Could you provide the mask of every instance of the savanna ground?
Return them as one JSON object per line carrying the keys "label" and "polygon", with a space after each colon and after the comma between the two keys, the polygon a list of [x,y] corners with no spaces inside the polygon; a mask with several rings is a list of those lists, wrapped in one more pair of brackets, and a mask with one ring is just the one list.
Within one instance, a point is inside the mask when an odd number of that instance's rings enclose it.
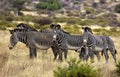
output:
{"label": "savanna ground", "polygon": [[[57,61],[53,61],[53,55],[51,49],[48,50],[47,54],[43,53],[46,51],[38,50],[38,57],[34,59],[29,59],[29,51],[25,44],[19,43],[11,50],[8,49],[8,47],[10,35],[8,30],[4,31],[1,30],[0,33],[0,77],[53,77],[53,70],[57,68],[59,66],[67,66],[67,64],[65,60],[61,63]],[[114,61],[110,53],[110,56],[108,64],[105,63],[105,61],[104,57],[101,57],[100,63],[99,61],[98,63],[96,58],[94,63],[87,62],[96,68],[101,68],[101,73],[102,77],[116,77],[114,73],[115,68],[116,69]],[[120,60],[120,36],[115,36],[117,37],[110,37],[114,40],[115,46],[118,52],[117,55],[117,61]],[[76,58],[78,59],[79,57],[78,56],[79,54],[73,51],[69,51],[68,55],[68,59],[67,59],[68,61],[71,57]]]}

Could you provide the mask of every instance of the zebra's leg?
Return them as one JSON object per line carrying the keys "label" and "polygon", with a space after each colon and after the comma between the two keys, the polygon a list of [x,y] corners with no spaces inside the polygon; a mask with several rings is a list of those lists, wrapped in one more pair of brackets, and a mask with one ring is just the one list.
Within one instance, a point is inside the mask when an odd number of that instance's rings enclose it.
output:
{"label": "zebra's leg", "polygon": [[37,49],[35,48],[33,48],[33,51],[34,57],[37,57]]}
{"label": "zebra's leg", "polygon": [[116,50],[113,48],[111,48],[109,49],[112,55],[115,62],[116,64]]}
{"label": "zebra's leg", "polygon": [[64,55],[65,61],[67,59],[67,55],[68,51],[67,49],[62,49],[63,53],[64,51]]}
{"label": "zebra's leg", "polygon": [[89,56],[91,60],[91,62],[94,62],[94,56],[95,50],[93,48],[89,47],[88,48],[89,52]]}
{"label": "zebra's leg", "polygon": [[58,50],[57,50],[52,46],[51,48],[53,52],[54,58],[53,60],[57,60],[56,59],[58,55]]}
{"label": "zebra's leg", "polygon": [[86,62],[89,54],[89,50],[88,47],[85,47],[85,54],[83,58],[84,62],[86,59]]}
{"label": "zebra's leg", "polygon": [[77,50],[78,53],[79,51],[79,58],[83,60],[85,53],[85,48],[81,48],[81,50]]}
{"label": "zebra's leg", "polygon": [[102,51],[105,57],[106,61],[106,63],[108,63],[108,59],[109,59],[108,53],[106,49],[103,49]]}
{"label": "zebra's leg", "polygon": [[34,50],[34,49],[29,47],[29,51],[30,55],[29,53],[31,59],[32,57],[33,59],[34,53],[33,54]]}
{"label": "zebra's leg", "polygon": [[86,56],[86,58],[84,58],[86,54],[85,53],[85,48],[81,48],[81,50],[77,50],[78,53],[79,51],[79,58],[83,60],[84,61],[88,61],[89,55]]}
{"label": "zebra's leg", "polygon": [[96,51],[95,54],[99,63],[100,60],[100,57],[99,52]]}
{"label": "zebra's leg", "polygon": [[62,56],[62,49],[59,49],[58,53],[59,51],[59,59],[58,59],[61,63],[63,61]]}
{"label": "zebra's leg", "polygon": [[91,49],[89,52],[89,54],[92,64],[94,61],[94,53]]}

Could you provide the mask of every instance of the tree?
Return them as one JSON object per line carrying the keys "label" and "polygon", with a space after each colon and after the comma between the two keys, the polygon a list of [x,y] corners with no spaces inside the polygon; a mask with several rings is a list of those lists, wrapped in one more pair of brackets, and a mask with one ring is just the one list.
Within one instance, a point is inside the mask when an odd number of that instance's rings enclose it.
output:
{"label": "tree", "polygon": [[25,2],[27,2],[27,0],[13,0],[12,3],[12,7],[16,9],[17,9],[18,15],[20,16],[22,14],[21,11]]}
{"label": "tree", "polygon": [[120,4],[119,4],[115,6],[115,12],[120,13]]}
{"label": "tree", "polygon": [[37,4],[36,7],[36,8],[41,9],[45,9],[50,10],[54,11],[52,10],[57,10],[61,8],[61,3],[57,0],[45,0],[47,1],[42,1]]}

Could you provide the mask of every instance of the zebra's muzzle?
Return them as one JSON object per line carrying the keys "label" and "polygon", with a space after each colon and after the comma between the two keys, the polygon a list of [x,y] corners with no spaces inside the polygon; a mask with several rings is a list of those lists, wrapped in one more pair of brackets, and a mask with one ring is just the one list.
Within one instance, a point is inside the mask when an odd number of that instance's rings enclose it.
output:
{"label": "zebra's muzzle", "polygon": [[10,50],[13,49],[13,46],[10,45],[8,46]]}
{"label": "zebra's muzzle", "polygon": [[57,35],[53,35],[53,41],[56,41],[57,37]]}
{"label": "zebra's muzzle", "polygon": [[87,40],[84,39],[83,42],[86,43],[87,43]]}
{"label": "zebra's muzzle", "polygon": [[85,38],[83,41],[84,46],[85,45],[87,44],[87,40]]}

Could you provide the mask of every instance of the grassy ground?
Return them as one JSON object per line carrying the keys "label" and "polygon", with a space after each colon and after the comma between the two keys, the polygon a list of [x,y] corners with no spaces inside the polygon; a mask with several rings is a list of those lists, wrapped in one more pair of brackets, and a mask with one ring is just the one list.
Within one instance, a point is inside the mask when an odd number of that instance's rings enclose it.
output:
{"label": "grassy ground", "polygon": [[[62,66],[67,66],[67,64],[65,60],[61,63],[57,61],[53,61],[53,55],[51,49],[48,50],[47,54],[43,53],[46,51],[38,50],[38,57],[34,59],[30,60],[29,58],[29,54],[28,50],[29,51],[27,47],[25,47],[27,46],[21,43],[19,43],[13,48],[15,49],[10,50],[8,49],[9,39],[10,35],[8,31],[0,31],[0,73],[1,77],[53,77],[53,70],[57,68],[57,66],[61,65]],[[105,61],[104,57],[101,57],[101,61],[99,62],[98,63],[96,59],[94,63],[89,63],[92,65],[96,68],[101,68],[102,72],[101,71],[102,77],[116,77],[114,76],[115,64],[111,55],[110,54],[110,58],[108,64],[105,63]],[[120,36],[118,37],[112,37],[113,41],[114,40],[117,51],[118,51],[117,56],[117,60],[120,60],[120,51],[119,53],[120,49]],[[68,55],[68,59],[70,59],[72,57],[78,58],[78,56],[79,54],[73,51],[69,51]]]}

